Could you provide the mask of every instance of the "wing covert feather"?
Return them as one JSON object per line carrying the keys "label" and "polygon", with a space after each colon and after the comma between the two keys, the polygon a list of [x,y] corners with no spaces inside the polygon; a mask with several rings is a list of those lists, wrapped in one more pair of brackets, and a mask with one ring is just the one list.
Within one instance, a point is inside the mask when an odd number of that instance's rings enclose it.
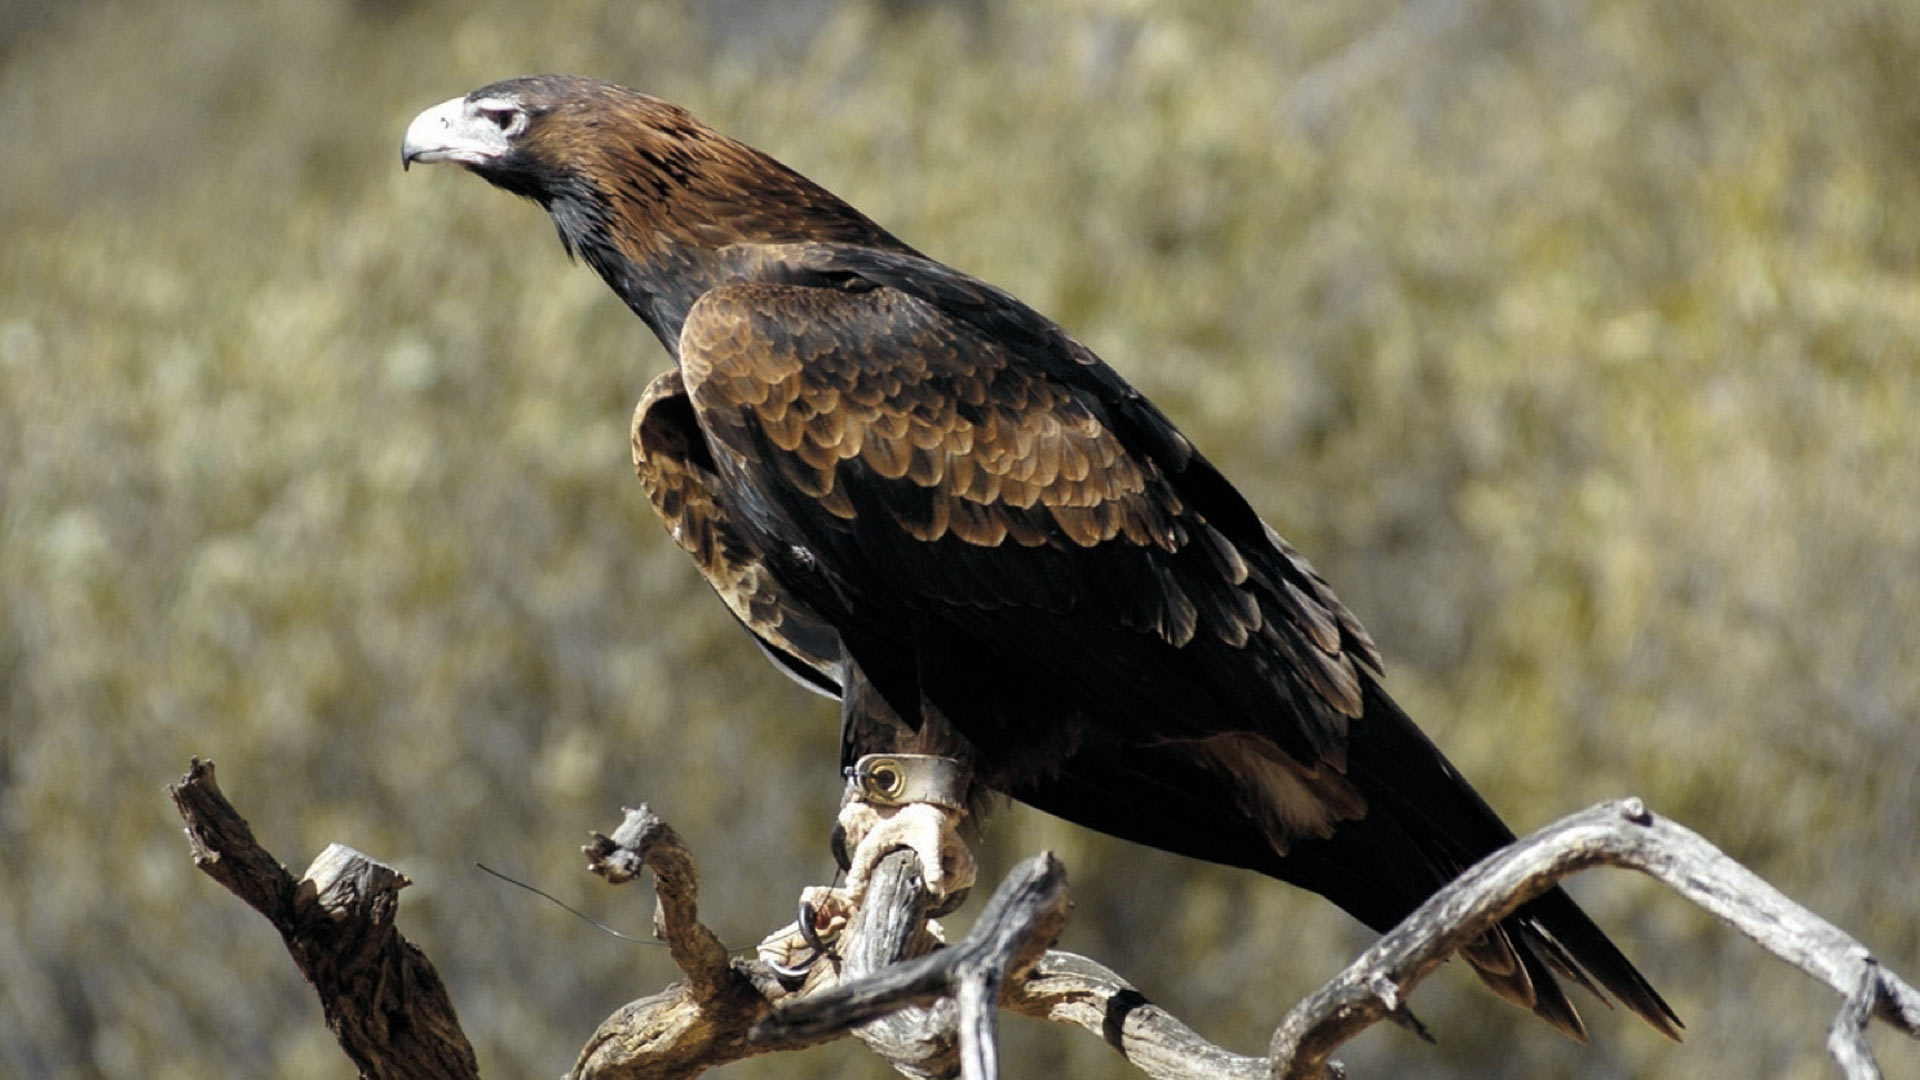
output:
{"label": "wing covert feather", "polygon": [[[728,483],[767,536],[802,536],[829,573],[840,560],[858,560],[818,601],[860,607],[876,620],[895,607],[1011,653],[1076,640],[1073,678],[1094,700],[1126,682],[1115,676],[1172,654],[1186,667],[1189,686],[1167,704],[1191,715],[1158,718],[1169,729],[1199,739],[1225,731],[1261,731],[1303,763],[1343,764],[1346,721],[1360,713],[1360,670],[1378,666],[1369,640],[1303,560],[1272,543],[1264,524],[1232,536],[1189,499],[1190,481],[1216,475],[1194,454],[1169,462],[1153,446],[1186,443],[1176,433],[1137,438],[1115,400],[1077,369],[1072,377],[929,301],[891,287],[835,288],[756,282],[715,288],[694,305],[681,334],[679,356],[691,399]],[[1096,374],[1125,387],[1095,359]]]}
{"label": "wing covert feather", "polygon": [[655,511],[677,545],[687,553],[728,608],[781,666],[805,685],[828,695],[838,694],[842,684],[840,643],[834,629],[814,612],[797,603],[767,566],[764,552],[738,524],[721,501],[719,476],[696,422],[678,369],[663,372],[648,385],[633,413],[631,436],[634,467]]}

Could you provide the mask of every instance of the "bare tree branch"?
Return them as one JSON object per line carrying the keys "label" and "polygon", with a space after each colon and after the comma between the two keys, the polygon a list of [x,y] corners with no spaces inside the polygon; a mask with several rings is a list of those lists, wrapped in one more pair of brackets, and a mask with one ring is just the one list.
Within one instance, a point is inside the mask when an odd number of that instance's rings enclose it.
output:
{"label": "bare tree branch", "polygon": [[299,969],[319,995],[328,1026],[363,1077],[464,1080],[478,1076],[477,1060],[461,1029],[444,986],[430,962],[394,926],[399,890],[410,883],[404,875],[346,847],[331,844],[298,881],[256,842],[250,828],[218,789],[212,761],[193,760],[187,774],[168,790],[186,826],[195,865],[265,916],[280,932]]}
{"label": "bare tree branch", "polygon": [[[657,927],[687,980],[621,1008],[601,1024],[573,1067],[577,1080],[690,1077],[739,1058],[809,1045],[852,1033],[908,1077],[994,1077],[996,1008],[1094,1031],[1127,1060],[1159,1080],[1243,1080],[1340,1075],[1328,1056],[1346,1039],[1400,1009],[1416,983],[1456,950],[1562,878],[1594,865],[1627,866],[1648,874],[1841,993],[1845,1003],[1830,1028],[1828,1046],[1848,1080],[1880,1076],[1862,1032],[1875,1017],[1909,1036],[1920,1037],[1920,993],[1878,964],[1864,946],[1796,904],[1690,831],[1653,815],[1632,799],[1599,805],[1538,832],[1481,861],[1284,1018],[1264,1059],[1233,1054],[1206,1041],[1103,966],[1076,954],[1046,950],[1064,924],[1068,906],[1064,869],[1048,854],[1028,859],[1001,884],[964,941],[943,948],[927,919],[930,900],[913,854],[901,850],[882,859],[863,902],[800,981],[755,958],[733,957],[698,917],[695,861],[672,829],[645,808],[631,812],[611,838],[597,835],[586,850],[594,872],[617,884],[653,870]],[[329,1024],[364,1076],[472,1077],[474,1059],[431,966],[392,929],[402,874],[344,848],[330,847],[299,882],[261,848],[214,784],[211,764],[198,762],[170,791],[187,827],[196,864],[274,922],[325,1006]],[[789,926],[768,942],[801,935]]]}
{"label": "bare tree branch", "polygon": [[[1850,1002],[1829,1041],[1850,1080],[1879,1075],[1857,1034],[1866,1017],[1844,1023],[1852,1010],[1864,1010],[1911,1036],[1920,1035],[1920,995],[1878,965],[1864,946],[1794,902],[1690,830],[1650,814],[1636,798],[1600,804],[1539,831],[1488,857],[1436,894],[1338,976],[1293,1009],[1278,1027],[1270,1046],[1271,1076],[1291,1078],[1323,1077],[1332,1049],[1399,1007],[1412,987],[1462,945],[1472,941],[1522,904],[1573,873],[1597,865],[1624,866],[1646,873],[1834,989]],[[1839,1048],[1842,1027],[1855,1032],[1851,1046],[1866,1068],[1856,1068]]]}
{"label": "bare tree branch", "polygon": [[1267,1059],[1235,1054],[1210,1043],[1103,965],[1077,954],[1056,950],[1045,953],[1024,980],[1020,980],[1006,996],[1005,1006],[1031,1018],[1078,1026],[1102,1038],[1126,1060],[1156,1080],[1258,1080],[1268,1075]]}
{"label": "bare tree branch", "polygon": [[[887,854],[871,879],[863,905],[855,912],[828,956],[826,977],[810,980],[804,991],[810,997],[880,976],[899,963],[925,955],[940,944],[926,924],[932,898],[920,874],[917,856],[904,849]],[[950,1001],[934,1001],[924,1005],[909,1005],[854,1028],[853,1035],[904,1075],[917,1078],[941,1078],[953,1075],[957,1068],[956,1006]],[[833,1032],[822,1032],[819,1037],[832,1037]]]}
{"label": "bare tree branch", "polygon": [[643,804],[639,809],[626,809],[624,821],[611,838],[596,832],[584,849],[590,871],[613,884],[623,884],[638,877],[643,868],[655,873],[655,935],[667,943],[674,962],[688,978],[691,992],[698,998],[709,999],[720,993],[729,976],[728,952],[715,934],[698,920],[697,873],[692,857],[675,831]]}
{"label": "bare tree branch", "polygon": [[970,1079],[994,1075],[995,1018],[1002,986],[1023,977],[1064,926],[1068,908],[1065,869],[1049,852],[1021,862],[994,893],[967,938],[955,946],[881,968],[864,977],[791,1001],[776,1010],[756,1028],[755,1037],[821,1036],[836,1033],[911,1006],[927,1007],[949,998],[958,1002],[958,1018],[942,1014],[940,1021],[952,1020],[958,1031],[961,1074]]}
{"label": "bare tree branch", "polygon": [[626,810],[626,817],[611,837],[596,833],[584,849],[590,870],[614,885],[636,880],[643,868],[653,871],[656,897],[655,930],[688,980],[622,1007],[604,1021],[583,1048],[569,1076],[583,1080],[628,1080],[693,1077],[708,1069],[770,1049],[750,1042],[745,1034],[787,991],[767,967],[756,960],[730,958],[722,942],[698,919],[697,875],[693,858],[672,828],[645,807]]}

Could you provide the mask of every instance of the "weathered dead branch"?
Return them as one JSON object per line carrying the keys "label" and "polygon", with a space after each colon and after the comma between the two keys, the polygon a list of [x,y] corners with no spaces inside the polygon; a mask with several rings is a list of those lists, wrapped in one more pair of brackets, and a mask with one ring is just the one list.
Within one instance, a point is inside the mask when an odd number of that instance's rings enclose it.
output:
{"label": "weathered dead branch", "polygon": [[[1861,1031],[1874,1016],[1911,1036],[1920,1036],[1920,994],[1881,967],[1861,944],[1799,906],[1686,828],[1652,815],[1635,799],[1603,804],[1563,820],[1490,857],[1419,909],[1344,972],[1289,1013],[1277,1031],[1266,1060],[1233,1055],[1201,1039],[1093,962],[1072,954],[1048,952],[1023,974],[1017,964],[1002,1003],[1023,1012],[1096,1029],[1137,1065],[1154,1077],[1330,1076],[1332,1050],[1368,1026],[1400,1011],[1414,986],[1448,957],[1530,899],[1571,874],[1596,865],[1625,866],[1648,874],[1841,993],[1847,1001],[1830,1033],[1829,1046],[1849,1079],[1879,1076]],[[935,995],[958,996],[953,973],[961,969],[959,957],[933,956],[813,1000],[791,1004],[777,1014],[796,1031],[814,1035],[902,1003],[923,1003]],[[1023,866],[1004,885],[980,920],[988,936],[1003,932],[1002,898],[1021,895]],[[1097,1027],[1085,1002],[1102,1001]],[[1129,1041],[1125,1020],[1144,1012]]]}
{"label": "weathered dead branch", "polygon": [[1053,950],[1044,954],[1024,980],[1019,980],[1002,1001],[1006,1008],[1036,1019],[1076,1025],[1102,1038],[1128,1062],[1156,1080],[1262,1080],[1269,1072],[1266,1059],[1235,1054],[1208,1041],[1103,965],[1075,953]]}
{"label": "weathered dead branch", "polygon": [[[804,987],[806,994],[824,994],[837,987],[851,987],[911,958],[922,956],[939,946],[926,921],[933,900],[920,874],[916,857],[903,849],[885,857],[872,878],[865,901],[816,968],[824,968]],[[952,1076],[957,1066],[957,1048],[953,1003],[941,1001],[924,1006],[912,1005],[852,1029],[856,1037],[905,1076],[934,1078]],[[846,1029],[818,1033],[815,1038],[828,1038]]]}
{"label": "weathered dead branch", "polygon": [[[895,852],[882,861],[864,902],[800,979],[783,975],[759,958],[734,957],[698,918],[695,861],[672,829],[645,808],[631,812],[612,837],[597,836],[586,850],[592,870],[616,884],[653,871],[657,930],[687,979],[608,1016],[582,1051],[571,1075],[579,1080],[688,1077],[745,1056],[792,1049],[853,1033],[907,1077],[994,1077],[996,1008],[1089,1029],[1149,1075],[1164,1080],[1209,1080],[1340,1075],[1328,1056],[1345,1040],[1400,1009],[1412,988],[1456,949],[1562,878],[1593,865],[1616,865],[1643,871],[1833,988],[1845,999],[1827,1041],[1848,1080],[1880,1076],[1862,1033],[1873,1018],[1920,1038],[1920,993],[1878,964],[1862,945],[1793,902],[1690,831],[1624,799],[1576,814],[1487,858],[1421,908],[1281,1021],[1265,1058],[1236,1055],[1209,1043],[1109,970],[1076,954],[1048,950],[1069,910],[1064,869],[1047,853],[1025,861],[999,886],[964,941],[943,948],[926,918],[930,899],[910,852]],[[343,1048],[366,1076],[474,1077],[473,1058],[433,968],[391,926],[402,875],[343,848],[331,847],[299,883],[259,845],[214,784],[211,764],[198,762],[171,790],[187,826],[196,864],[270,919],[319,995]],[[791,926],[768,941],[800,936]]]}
{"label": "weathered dead branch", "polygon": [[604,1021],[582,1049],[570,1076],[598,1080],[693,1077],[707,1069],[766,1050],[747,1041],[746,1032],[786,992],[772,971],[758,961],[731,958],[717,937],[698,918],[695,863],[677,834],[645,806],[630,811],[612,837],[595,834],[585,849],[590,870],[616,885],[636,879],[643,868],[654,872],[656,901],[655,929],[687,980],[622,1007]]}
{"label": "weathered dead branch", "polygon": [[399,890],[410,883],[404,875],[338,843],[328,847],[297,882],[281,863],[258,845],[248,825],[218,789],[212,761],[193,760],[186,775],[168,790],[186,826],[194,864],[266,917],[279,931],[298,968],[320,997],[326,1022],[363,1078],[475,1078],[479,1068],[443,985],[431,963],[394,926]]}
{"label": "weathered dead branch", "polygon": [[1636,798],[1600,804],[1543,829],[1488,857],[1433,897],[1331,981],[1292,1010],[1275,1033],[1269,1052],[1274,1077],[1321,1077],[1333,1049],[1399,1007],[1414,985],[1454,952],[1522,904],[1573,873],[1599,864],[1641,870],[1837,991],[1848,1001],[1828,1041],[1849,1080],[1879,1076],[1860,1033],[1869,1017],[1876,1017],[1911,1036],[1920,1037],[1920,994],[1877,964],[1864,946],[1794,902],[1690,830],[1649,813]]}
{"label": "weathered dead branch", "polygon": [[928,1008],[948,999],[957,1003],[958,1018],[940,1015],[941,1026],[951,1019],[958,1032],[961,1073],[970,1080],[995,1075],[995,1020],[1003,987],[1024,977],[1064,926],[1069,905],[1064,867],[1048,852],[1021,862],[994,893],[967,938],[953,947],[887,966],[863,977],[785,1004],[756,1027],[754,1037],[775,1039],[830,1035],[913,1006]]}

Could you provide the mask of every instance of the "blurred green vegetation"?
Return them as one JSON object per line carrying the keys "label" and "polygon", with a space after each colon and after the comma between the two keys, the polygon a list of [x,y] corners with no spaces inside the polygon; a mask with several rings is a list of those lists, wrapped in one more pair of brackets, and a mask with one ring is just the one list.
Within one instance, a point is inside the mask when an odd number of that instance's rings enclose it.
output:
{"label": "blurred green vegetation", "polygon": [[[558,1074],[603,1014],[673,978],[663,950],[627,947],[471,869],[476,860],[527,877],[627,929],[649,924],[644,893],[604,889],[581,872],[574,845],[628,802],[651,801],[703,856],[707,917],[729,943],[748,946],[830,869],[824,841],[836,794],[832,711],[767,668],[660,531],[627,469],[626,411],[663,354],[590,274],[565,264],[543,215],[449,169],[401,175],[396,140],[415,110],[499,77],[547,69],[588,72],[663,94],[822,181],[927,252],[1010,288],[1075,331],[1158,400],[1322,569],[1383,644],[1394,689],[1469,775],[1524,830],[1601,798],[1638,793],[1920,976],[1920,436],[1920,7],[1907,0],[1313,2],[795,3],[91,2],[0,6],[0,663],[0,1073],[24,1077],[343,1077],[349,1069],[269,928],[192,868],[161,787],[203,754],[271,849],[297,866],[337,839],[412,875],[401,923],[439,964],[490,1076]],[[1684,1048],[1593,1006],[1594,1047],[1575,1048],[1450,971],[1415,998],[1442,1045],[1376,1031],[1350,1049],[1358,1075],[1823,1077],[1828,994],[1639,878],[1608,873],[1574,886],[1690,1023]],[[1068,945],[1105,959],[1217,1041],[1253,1053],[1281,1012],[1368,940],[1331,906],[1273,883],[1124,847],[1014,808],[983,839],[988,874],[1045,844],[1063,852],[1077,887]],[[1009,1075],[1121,1075],[1108,1050],[1081,1034],[1013,1025]],[[735,1067],[731,1076],[887,1075],[844,1045]],[[1913,1048],[1880,1035],[1891,1076],[1918,1076]]]}

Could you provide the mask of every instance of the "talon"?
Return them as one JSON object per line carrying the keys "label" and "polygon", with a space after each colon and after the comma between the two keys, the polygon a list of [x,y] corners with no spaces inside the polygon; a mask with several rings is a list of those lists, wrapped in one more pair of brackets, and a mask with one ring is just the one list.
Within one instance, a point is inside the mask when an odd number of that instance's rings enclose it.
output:
{"label": "talon", "polygon": [[797,964],[790,966],[771,961],[765,961],[769,970],[783,980],[796,982],[803,981],[824,953],[817,952]]}
{"label": "talon", "polygon": [[757,950],[759,960],[791,989],[795,989],[806,977],[813,967],[825,954],[824,950],[808,946],[805,955],[799,955],[803,946],[795,941],[795,937],[804,937],[804,933],[795,933],[801,924],[776,931],[760,943]]}
{"label": "talon", "polygon": [[851,869],[851,854],[849,849],[847,828],[844,823],[837,820],[830,834],[830,850],[837,866],[843,875]]}
{"label": "talon", "polygon": [[839,937],[847,922],[853,904],[846,892],[828,887],[811,886],[804,889],[798,903],[798,917],[796,922],[777,931],[761,942],[757,953],[767,968],[786,981],[803,980],[820,960],[831,955],[831,944]]}
{"label": "talon", "polygon": [[809,967],[819,956],[827,951],[827,946],[821,937],[815,924],[816,909],[804,896],[799,903],[798,916],[798,927],[800,935],[809,948],[816,954],[806,962]]}

